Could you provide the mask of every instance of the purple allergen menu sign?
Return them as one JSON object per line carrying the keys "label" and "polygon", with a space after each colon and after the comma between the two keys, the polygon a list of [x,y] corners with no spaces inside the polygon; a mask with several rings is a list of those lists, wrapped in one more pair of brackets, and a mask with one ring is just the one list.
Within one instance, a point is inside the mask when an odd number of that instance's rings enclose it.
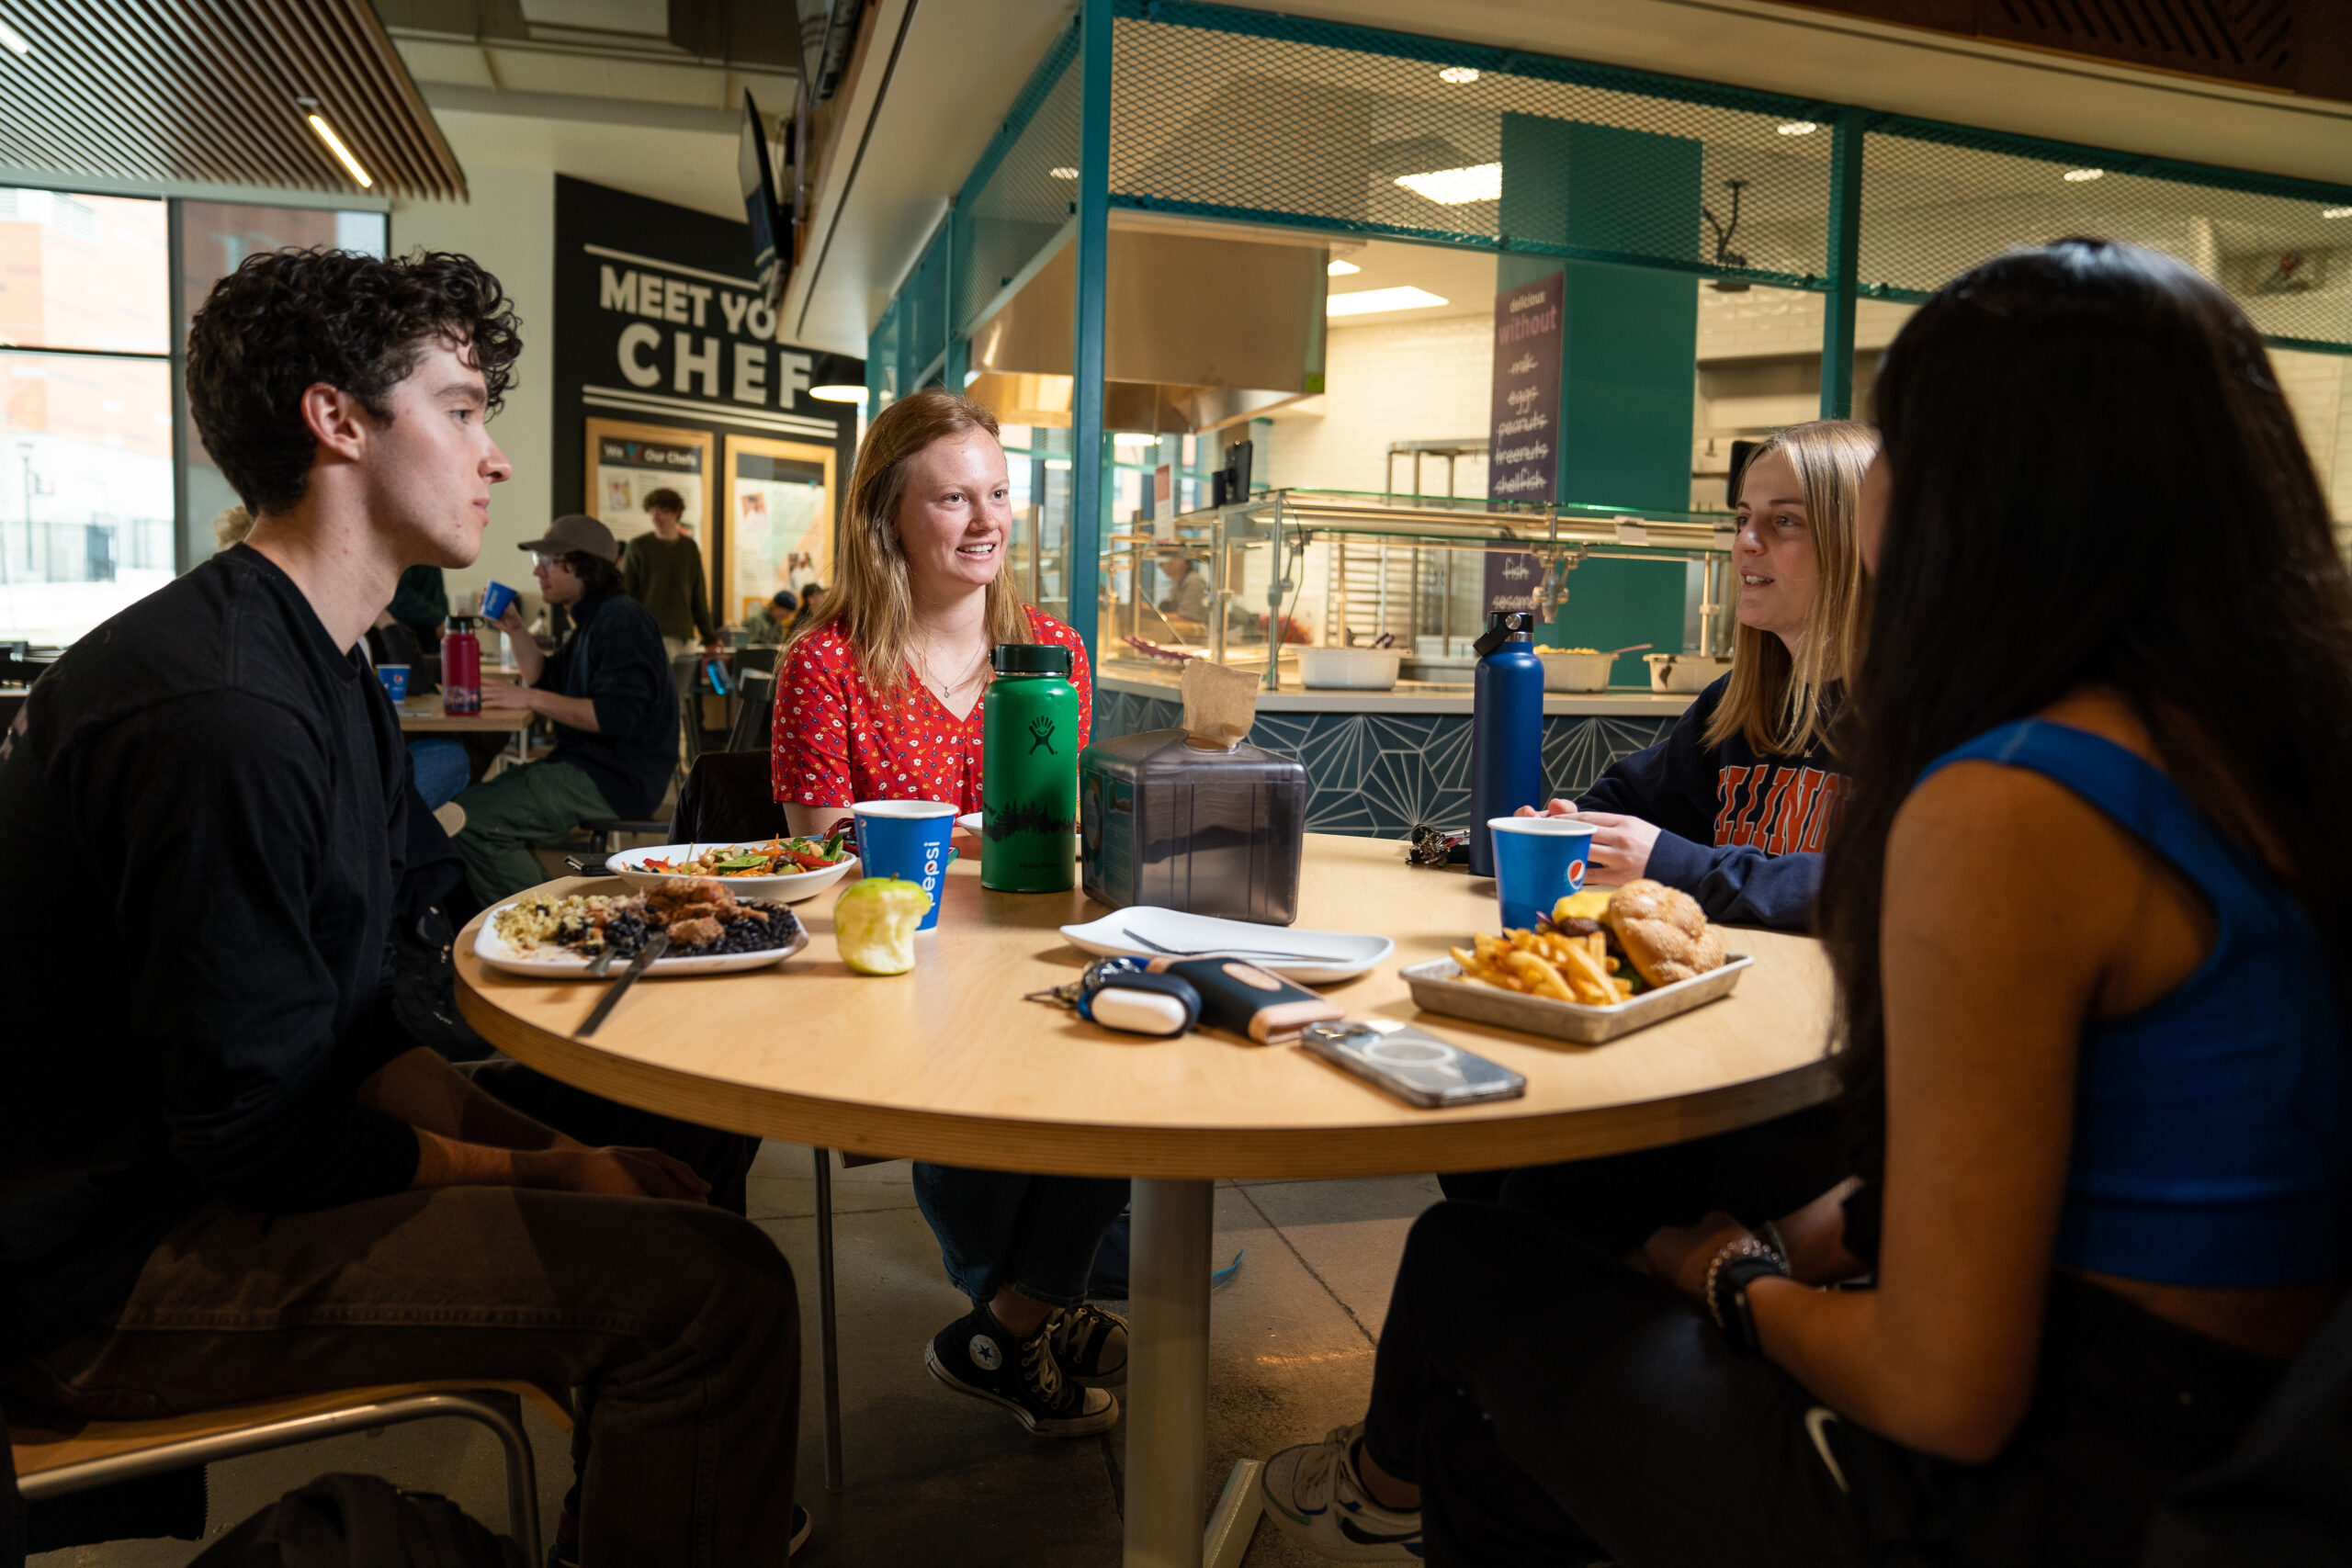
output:
{"label": "purple allergen menu sign", "polygon": [[[1487,496],[1492,500],[1545,503],[1555,500],[1557,470],[1557,433],[1564,347],[1565,274],[1556,274],[1498,294],[1496,301]],[[1491,552],[1486,556],[1487,612],[1534,610],[1539,565],[1533,555]]]}

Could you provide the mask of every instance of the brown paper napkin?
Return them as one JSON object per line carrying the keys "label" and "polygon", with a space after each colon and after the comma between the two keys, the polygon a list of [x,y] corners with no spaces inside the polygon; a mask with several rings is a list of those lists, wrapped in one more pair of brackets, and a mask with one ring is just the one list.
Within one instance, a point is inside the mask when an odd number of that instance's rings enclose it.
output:
{"label": "brown paper napkin", "polygon": [[1179,681],[1188,742],[1197,748],[1227,750],[1234,749],[1246,738],[1253,723],[1258,677],[1247,671],[1218,665],[1202,659],[1186,662]]}

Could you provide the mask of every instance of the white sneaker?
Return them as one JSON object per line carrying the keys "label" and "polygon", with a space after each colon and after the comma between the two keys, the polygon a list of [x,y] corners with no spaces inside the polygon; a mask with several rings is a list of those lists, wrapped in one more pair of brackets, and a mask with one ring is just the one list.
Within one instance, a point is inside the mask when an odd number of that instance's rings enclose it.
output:
{"label": "white sneaker", "polygon": [[1261,1476],[1261,1491],[1267,1513],[1278,1527],[1324,1556],[1350,1561],[1421,1562],[1423,1555],[1420,1513],[1387,1508],[1370,1496],[1351,1458],[1364,1427],[1359,1422],[1335,1428],[1321,1442],[1288,1448],[1270,1457]]}

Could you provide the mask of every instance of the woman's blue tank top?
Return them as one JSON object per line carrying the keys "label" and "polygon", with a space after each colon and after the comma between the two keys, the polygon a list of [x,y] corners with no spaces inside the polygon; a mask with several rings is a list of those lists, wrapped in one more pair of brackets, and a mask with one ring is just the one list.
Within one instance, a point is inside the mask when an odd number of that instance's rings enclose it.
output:
{"label": "woman's blue tank top", "polygon": [[2201,893],[2218,921],[2212,948],[2199,968],[2176,989],[2139,1012],[2089,1025],[2082,1037],[2074,1139],[2055,1258],[2059,1264],[2150,1282],[2247,1289],[2337,1280],[2352,1273],[2352,1062],[2327,954],[2318,930],[2267,868],[2222,836],[2165,774],[2125,747],[2077,728],[2030,719],[1997,728],[1939,759],[1921,776],[1971,759],[2037,772],[2067,787],[2143,842]]}

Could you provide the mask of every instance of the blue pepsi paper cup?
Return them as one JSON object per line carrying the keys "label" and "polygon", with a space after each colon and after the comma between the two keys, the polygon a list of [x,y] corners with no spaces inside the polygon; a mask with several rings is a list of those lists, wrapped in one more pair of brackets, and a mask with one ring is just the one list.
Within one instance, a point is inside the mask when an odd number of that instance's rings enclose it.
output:
{"label": "blue pepsi paper cup", "polygon": [[1567,818],[1538,816],[1497,818],[1487,822],[1493,835],[1497,888],[1503,927],[1507,929],[1532,929],[1539,918],[1548,915],[1560,898],[1582,890],[1594,831],[1593,826]]}
{"label": "blue pepsi paper cup", "polygon": [[499,621],[507,607],[513,604],[518,596],[516,590],[492,580],[483,589],[481,602],[481,615],[484,619],[493,623]]}
{"label": "blue pepsi paper cup", "polygon": [[391,702],[397,705],[406,701],[411,666],[404,664],[382,664],[375,667],[379,680]]}
{"label": "blue pepsi paper cup", "polygon": [[850,808],[855,819],[860,876],[893,877],[917,884],[932,897],[932,905],[917,929],[924,931],[936,928],[945,868],[956,853],[948,842],[955,829],[957,808],[950,803],[920,800],[888,800],[854,803]]}

